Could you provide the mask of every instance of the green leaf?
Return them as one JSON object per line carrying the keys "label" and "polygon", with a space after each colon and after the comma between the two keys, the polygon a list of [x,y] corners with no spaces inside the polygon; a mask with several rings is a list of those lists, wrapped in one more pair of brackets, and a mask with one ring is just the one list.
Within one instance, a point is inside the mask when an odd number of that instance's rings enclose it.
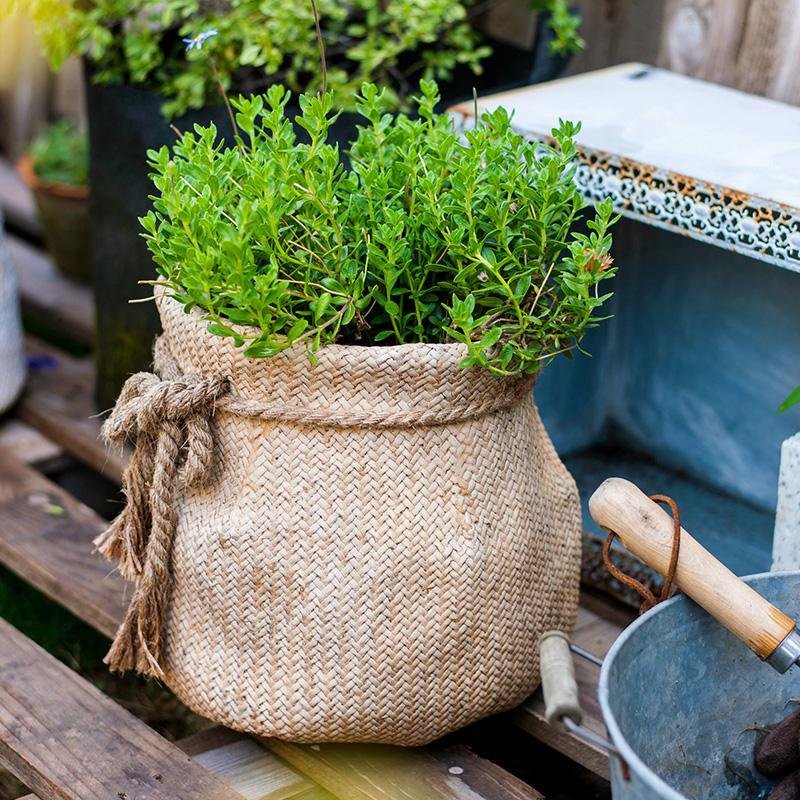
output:
{"label": "green leaf", "polygon": [[300,318],[292,325],[287,334],[287,339],[289,343],[293,343],[309,326],[308,319]]}
{"label": "green leaf", "polygon": [[247,357],[254,358],[269,358],[280,352],[281,349],[265,341],[255,341],[246,348],[244,353]]}
{"label": "green leaf", "polygon": [[331,295],[323,292],[316,301],[312,302],[311,305],[314,315],[314,320],[317,325],[323,320],[330,305]]}
{"label": "green leaf", "polygon": [[502,335],[502,330],[499,326],[491,329],[486,333],[484,334],[479,343],[480,348],[485,350],[494,346],[500,339]]}
{"label": "green leaf", "polygon": [[207,326],[207,330],[212,334],[225,337],[235,337],[239,335],[234,329],[219,322],[212,322]]}
{"label": "green leaf", "polygon": [[514,292],[515,296],[518,300],[522,300],[526,296],[531,285],[531,276],[527,274],[518,279],[514,288]]}
{"label": "green leaf", "polygon": [[794,389],[779,407],[777,412],[783,412],[796,405],[800,404],[800,385]]}

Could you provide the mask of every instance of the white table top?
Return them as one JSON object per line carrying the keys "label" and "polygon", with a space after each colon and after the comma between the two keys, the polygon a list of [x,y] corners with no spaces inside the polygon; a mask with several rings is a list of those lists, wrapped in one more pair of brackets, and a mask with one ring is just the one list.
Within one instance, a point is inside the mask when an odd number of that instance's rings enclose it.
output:
{"label": "white table top", "polygon": [[[547,136],[560,117],[583,122],[578,141],[583,163],[577,180],[585,194],[593,201],[609,194],[627,215],[800,272],[800,108],[791,106],[641,64],[627,64],[479,99],[480,111],[503,105],[514,111],[514,127],[535,140]],[[475,112],[472,102],[452,109],[468,123]]]}

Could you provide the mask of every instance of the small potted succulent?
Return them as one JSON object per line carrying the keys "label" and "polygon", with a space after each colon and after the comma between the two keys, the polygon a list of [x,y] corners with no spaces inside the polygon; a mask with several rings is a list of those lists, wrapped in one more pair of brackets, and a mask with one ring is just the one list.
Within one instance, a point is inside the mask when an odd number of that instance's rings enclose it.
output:
{"label": "small potted succulent", "polygon": [[[387,104],[395,109],[405,106],[415,77],[433,78],[453,86],[448,95],[453,100],[469,95],[474,85],[481,91],[517,85],[526,79],[533,59],[530,53],[505,49],[497,42],[492,57],[490,44],[471,23],[486,4],[465,0],[367,0],[345,5],[334,0],[265,0],[93,0],[55,4],[46,0],[11,0],[30,10],[54,69],[70,54],[83,55],[89,75],[88,100],[91,142],[92,253],[97,301],[98,359],[97,399],[101,408],[108,408],[127,375],[145,366],[157,324],[156,315],[148,304],[128,304],[131,297],[124,275],[145,278],[150,267],[148,254],[138,235],[136,219],[147,211],[149,186],[144,152],[175,140],[176,131],[190,130],[195,123],[215,122],[221,132],[230,133],[218,88],[245,93],[264,90],[272,83],[283,83],[296,92],[322,87],[317,29],[322,37],[328,65],[326,81],[338,107],[352,110],[357,89],[365,79],[386,87]],[[562,52],[579,47],[574,18],[567,12],[566,0],[539,0],[552,19],[554,48]],[[344,143],[352,135],[354,120],[343,115],[330,133]]]}
{"label": "small potted succulent", "polygon": [[185,133],[175,145],[149,153],[155,186],[153,208],[141,221],[160,276],[153,283],[164,332],[155,346],[156,373],[131,376],[103,430],[111,443],[137,442],[124,485],[129,504],[97,544],[137,586],[108,658],[113,670],[135,669],[159,677],[198,712],[238,729],[286,739],[420,743],[521,701],[538,686],[538,636],[549,628],[570,629],[576,612],[581,550],[581,516],[577,488],[551,445],[533,401],[533,382],[553,357],[574,352],[609,296],[599,286],[612,275],[610,200],[587,213],[574,181],[576,124],[561,122],[550,145],[532,145],[515,132],[504,108],[483,115],[474,129],[459,134],[451,117],[434,112],[439,99],[435,83],[422,82],[414,116],[386,113],[391,97],[370,83],[362,86],[355,105],[362,119],[345,161],[329,134],[337,116],[331,94],[300,96],[299,140],[284,87],[231,102],[239,134],[227,147],[213,125]]}
{"label": "small potted succulent", "polygon": [[18,171],[34,196],[46,244],[59,270],[70,279],[86,281],[90,278],[88,207],[88,137],[68,119],[61,119],[45,128],[18,163]]}

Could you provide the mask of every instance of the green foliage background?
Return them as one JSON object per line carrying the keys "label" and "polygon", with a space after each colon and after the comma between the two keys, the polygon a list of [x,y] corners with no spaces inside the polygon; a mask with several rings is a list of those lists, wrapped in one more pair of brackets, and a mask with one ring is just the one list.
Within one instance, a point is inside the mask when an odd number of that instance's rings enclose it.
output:
{"label": "green foliage background", "polygon": [[33,160],[35,174],[43,182],[64,184],[76,186],[86,186],[88,182],[88,138],[85,132],[80,131],[70,120],[62,119],[45,128],[32,144],[30,150]]}
{"label": "green foliage background", "polygon": [[[0,12],[22,11],[34,18],[44,49],[56,70],[70,54],[81,54],[90,60],[98,82],[136,84],[157,88],[167,99],[164,110],[171,117],[218,100],[214,64],[224,89],[247,93],[280,82],[297,92],[321,87],[321,69],[311,0],[86,0],[0,0]],[[478,73],[489,51],[469,21],[473,0],[317,0],[328,63],[328,89],[335,91],[337,106],[351,109],[360,84],[370,80],[388,88],[387,100],[398,108],[419,78],[447,80],[458,65],[466,65]],[[569,13],[566,0],[536,0],[539,6],[552,12],[554,48],[563,51],[579,48],[578,19]],[[207,30],[218,31],[202,47],[187,51],[183,40]]]}

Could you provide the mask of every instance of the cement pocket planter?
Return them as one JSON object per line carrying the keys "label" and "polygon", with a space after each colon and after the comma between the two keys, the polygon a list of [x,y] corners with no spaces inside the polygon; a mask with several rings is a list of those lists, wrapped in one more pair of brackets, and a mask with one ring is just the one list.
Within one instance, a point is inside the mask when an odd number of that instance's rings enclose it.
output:
{"label": "cement pocket planter", "polygon": [[312,366],[302,346],[268,359],[247,359],[231,341],[210,334],[202,317],[162,294],[158,301],[164,332],[156,347],[157,375],[137,375],[129,380],[104,431],[112,441],[137,438],[136,452],[126,479],[128,507],[99,543],[138,586],[108,658],[112,667],[159,675],[193,710],[233,728],[298,741],[365,741],[419,744],[521,701],[539,685],[538,636],[550,628],[571,629],[577,609],[581,516],[576,486],[554,451],[534,404],[531,378],[496,378],[484,370],[459,367],[466,351],[458,344],[415,344],[386,347],[324,346]]}
{"label": "cement pocket planter", "polygon": [[32,157],[25,154],[18,163],[18,171],[33,194],[42,228],[46,245],[52,256],[59,271],[68,278],[87,283],[91,277],[89,250],[89,218],[88,205],[89,187],[43,182],[35,175]]}

